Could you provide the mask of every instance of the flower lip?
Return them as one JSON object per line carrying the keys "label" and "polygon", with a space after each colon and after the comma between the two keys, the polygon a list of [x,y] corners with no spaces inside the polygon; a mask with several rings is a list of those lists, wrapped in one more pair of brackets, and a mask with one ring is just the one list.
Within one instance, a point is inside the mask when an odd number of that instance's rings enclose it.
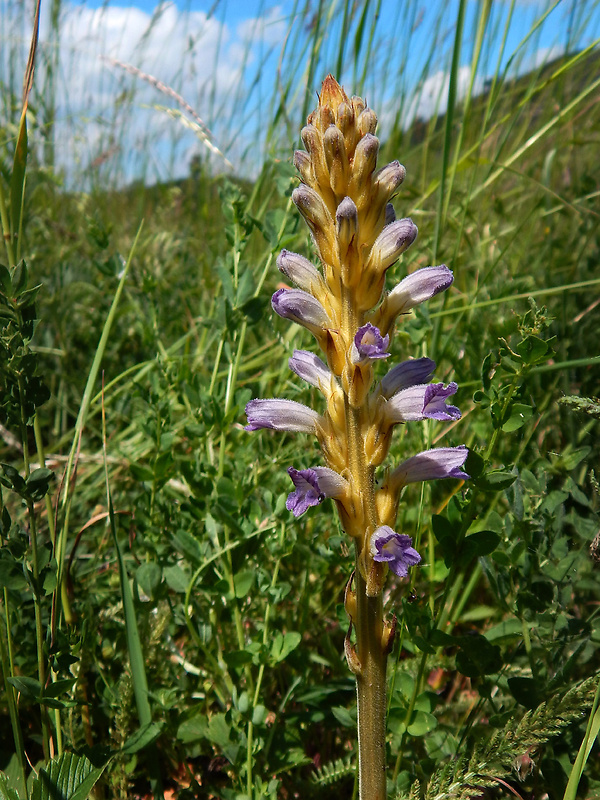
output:
{"label": "flower lip", "polygon": [[326,364],[316,355],[310,351],[300,350],[295,350],[288,363],[290,369],[306,382],[324,391],[328,391],[330,387],[333,376]]}
{"label": "flower lip", "polygon": [[305,257],[287,250],[283,249],[277,258],[276,262],[279,270],[298,286],[300,290],[303,290],[311,294],[325,288],[322,276],[318,269]]}
{"label": "flower lip", "polygon": [[388,564],[389,568],[399,577],[407,577],[409,568],[421,562],[421,556],[412,546],[412,540],[410,536],[396,533],[391,527],[384,525],[376,529],[370,540],[370,551],[374,561]]}
{"label": "flower lip", "polygon": [[320,417],[318,413],[309,407],[295,401],[274,398],[272,399],[254,399],[247,404],[245,410],[248,420],[245,430],[250,432],[261,429],[270,429],[280,431],[316,433],[316,423]]}
{"label": "flower lip", "polygon": [[417,227],[408,217],[394,221],[385,226],[373,244],[369,258],[368,266],[379,271],[386,271],[414,241],[418,233]]}
{"label": "flower lip", "polygon": [[321,303],[309,293],[299,289],[287,289],[283,288],[276,291],[272,297],[272,307],[279,316],[289,319],[303,325],[313,332],[329,327],[332,323]]}
{"label": "flower lip", "polygon": [[412,385],[395,393],[386,403],[384,409],[385,417],[390,424],[395,424],[426,419],[445,420],[455,420],[462,416],[457,406],[446,405],[446,399],[456,393],[458,387],[456,383],[451,383],[446,386],[441,383]]}
{"label": "flower lip", "polygon": [[457,447],[436,448],[421,452],[403,462],[391,473],[389,481],[392,488],[399,489],[410,483],[438,479],[452,478],[466,480],[471,477],[462,468],[468,456],[469,450],[464,444]]}
{"label": "flower lip", "polygon": [[410,310],[414,307],[432,298],[437,294],[449,288],[453,281],[453,272],[445,265],[419,268],[403,279],[390,293],[387,298],[388,310],[394,317]]}
{"label": "flower lip", "polygon": [[379,359],[383,359],[389,357],[390,353],[386,352],[390,339],[389,335],[382,337],[378,328],[370,323],[367,323],[359,329],[355,335],[352,347],[352,362],[356,364],[362,362]]}
{"label": "flower lip", "polygon": [[440,420],[456,419],[460,419],[462,415],[459,409],[455,406],[446,404],[445,400],[456,393],[458,386],[455,382],[451,382],[445,388],[443,383],[438,383],[428,384],[425,391],[423,402],[423,414],[425,418]]}
{"label": "flower lip", "polygon": [[346,480],[333,470],[325,467],[315,467],[302,470],[298,470],[290,466],[287,471],[295,486],[295,490],[289,494],[286,503],[286,508],[298,517],[307,511],[310,507],[318,505],[329,497],[340,497],[344,495],[348,485]]}
{"label": "flower lip", "polygon": [[412,359],[404,361],[392,368],[384,377],[381,381],[380,388],[382,395],[388,399],[393,395],[403,389],[419,384],[423,384],[427,382],[435,370],[436,366],[434,361],[426,357],[416,359]]}

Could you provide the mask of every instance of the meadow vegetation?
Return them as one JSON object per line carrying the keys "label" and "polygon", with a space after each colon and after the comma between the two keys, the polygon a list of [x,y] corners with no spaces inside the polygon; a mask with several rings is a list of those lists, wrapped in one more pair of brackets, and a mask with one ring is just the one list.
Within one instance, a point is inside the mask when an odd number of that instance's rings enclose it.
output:
{"label": "meadow vegetation", "polygon": [[[271,109],[260,106],[264,135],[261,167],[225,177],[208,151],[193,162],[188,178],[154,185],[103,186],[100,166],[92,188],[65,187],[43,155],[42,101],[31,100],[26,161],[19,89],[3,81],[0,162],[5,250],[0,253],[0,585],[0,637],[2,668],[0,798],[52,797],[48,774],[62,787],[67,767],[80,769],[80,798],[188,797],[239,799],[355,797],[356,695],[343,652],[348,623],[342,600],[352,566],[349,543],[327,503],[296,521],[285,507],[289,465],[308,468],[319,456],[309,438],[244,432],[244,407],[251,397],[283,397],[311,403],[311,391],[292,378],[287,361],[294,347],[314,348],[308,333],[275,317],[269,299],[283,279],[274,262],[282,248],[314,258],[313,246],[290,197],[298,181],[291,159],[301,126],[325,75],[333,71],[348,92],[383,101],[386,82],[408,104],[407,66],[392,42],[383,53],[375,47],[380,24],[365,3],[323,4],[291,24],[284,72],[275,76]],[[463,418],[450,425],[406,426],[392,442],[391,464],[428,447],[468,444],[470,479],[406,487],[396,529],[411,535],[424,559],[406,581],[388,581],[385,610],[399,620],[389,664],[388,787],[389,798],[547,797],[551,800],[600,797],[600,762],[589,755],[599,729],[598,680],[600,639],[599,446],[600,198],[600,60],[596,48],[577,49],[521,74],[492,69],[482,92],[457,92],[461,48],[471,56],[471,76],[479,76],[484,55],[503,45],[503,29],[493,22],[496,3],[478,2],[468,31],[462,2],[445,45],[450,75],[447,112],[404,125],[400,105],[387,112],[379,164],[398,158],[408,174],[393,204],[399,217],[411,217],[420,229],[418,241],[391,270],[396,281],[417,267],[445,263],[455,272],[452,288],[398,322],[394,360],[425,354],[438,362],[438,380],[456,381]],[[524,58],[535,39],[533,27],[515,58]]]}

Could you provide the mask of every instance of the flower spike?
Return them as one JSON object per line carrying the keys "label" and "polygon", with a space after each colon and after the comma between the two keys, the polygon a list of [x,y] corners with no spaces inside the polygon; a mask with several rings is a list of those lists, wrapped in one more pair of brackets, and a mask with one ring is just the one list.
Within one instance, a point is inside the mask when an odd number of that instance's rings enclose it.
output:
{"label": "flower spike", "polygon": [[426,357],[404,360],[386,371],[381,363],[393,353],[395,328],[405,313],[450,287],[454,276],[446,265],[422,267],[407,275],[390,291],[386,291],[386,272],[417,239],[417,226],[408,218],[398,219],[391,201],[404,179],[406,169],[397,161],[378,168],[377,116],[360,97],[349,96],[331,75],[323,83],[317,108],[309,115],[301,136],[306,150],[295,151],[294,163],[301,179],[291,198],[308,225],[322,267],[321,271],[303,256],[283,250],[276,261],[280,270],[297,288],[278,289],[271,299],[276,314],[306,327],[315,337],[323,357],[306,350],[295,350],[289,360],[290,369],[310,386],[319,389],[325,401],[322,414],[300,403],[282,399],[252,400],[246,407],[248,431],[267,429],[313,433],[320,445],[324,466],[287,470],[294,485],[285,506],[296,518],[328,498],[334,498],[342,527],[356,545],[355,591],[347,591],[345,604],[356,632],[356,645],[351,645],[348,631],[345,647],[348,662],[356,677],[359,724],[359,795],[362,800],[386,797],[385,751],[385,704],[387,655],[393,640],[393,626],[384,622],[382,594],[390,571],[402,578],[422,561],[409,535],[394,531],[401,491],[408,483],[447,478],[467,480],[464,464],[469,453],[465,446],[432,449],[407,458],[379,484],[376,473],[389,452],[395,426],[427,420],[456,421],[462,418],[459,409],[448,401],[457,393],[457,383],[431,382],[436,363]]}

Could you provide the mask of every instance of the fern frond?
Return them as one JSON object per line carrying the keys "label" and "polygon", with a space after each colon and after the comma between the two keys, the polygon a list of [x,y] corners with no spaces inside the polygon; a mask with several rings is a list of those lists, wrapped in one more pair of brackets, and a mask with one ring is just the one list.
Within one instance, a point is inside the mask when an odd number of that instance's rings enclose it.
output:
{"label": "fern frond", "polygon": [[395,797],[395,800],[420,800],[420,783],[417,778],[412,785],[409,794],[403,793],[402,794],[398,793]]}
{"label": "fern frond", "polygon": [[549,740],[572,722],[581,718],[585,710],[592,702],[598,678],[596,674],[575,686],[562,697],[555,696],[533,710],[527,712],[520,720],[512,719],[503,730],[497,732],[483,745],[476,748],[470,758],[463,755],[442,766],[434,773],[428,787],[425,800],[468,800],[483,789],[495,785],[498,779],[511,772],[514,761],[529,749],[537,747]]}
{"label": "fern frond", "polygon": [[312,781],[317,784],[325,786],[340,780],[350,774],[354,773],[355,769],[355,764],[353,759],[353,755],[349,755],[342,759],[338,759],[322,766],[316,770],[312,777]]}

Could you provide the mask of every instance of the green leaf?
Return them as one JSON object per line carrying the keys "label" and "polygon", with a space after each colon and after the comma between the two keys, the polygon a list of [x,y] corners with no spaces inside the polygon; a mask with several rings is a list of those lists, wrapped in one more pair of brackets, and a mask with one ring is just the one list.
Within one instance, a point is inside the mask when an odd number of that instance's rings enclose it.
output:
{"label": "green leaf", "polygon": [[357,724],[356,708],[353,709],[353,713],[344,707],[336,706],[331,709],[334,716],[343,727],[355,729]]}
{"label": "green leaf", "polygon": [[165,580],[170,588],[177,593],[184,594],[187,590],[191,579],[190,574],[178,565],[173,565],[164,568],[163,573]]}
{"label": "green leaf", "polygon": [[417,710],[413,714],[407,730],[410,735],[416,737],[423,736],[436,728],[438,724],[437,718],[428,712]]}
{"label": "green leaf", "polygon": [[149,725],[152,720],[152,713],[148,696],[148,686],[145,665],[145,659],[138,627],[135,607],[127,571],[117,536],[115,516],[111,496],[107,487],[110,528],[117,558],[119,577],[125,622],[128,654],[130,662],[134,692],[139,722],[141,727]]}
{"label": "green leaf", "polygon": [[155,742],[160,735],[162,729],[162,725],[158,723],[153,722],[140,728],[130,736],[126,740],[121,749],[121,752],[127,754],[133,754],[138,752]]}
{"label": "green leaf", "polygon": [[12,281],[10,272],[6,266],[0,263],[0,288],[2,292],[7,298],[12,296]]}
{"label": "green leaf", "polygon": [[28,493],[32,500],[37,501],[41,500],[48,492],[50,482],[53,477],[53,472],[47,468],[37,468],[30,473],[26,483]]}
{"label": "green leaf", "polygon": [[464,565],[474,559],[488,555],[496,549],[501,539],[500,535],[492,531],[479,531],[466,537],[461,547],[459,563]]}
{"label": "green leaf", "polygon": [[9,552],[7,548],[3,548],[0,554],[0,588],[6,587],[15,591],[20,591],[27,587],[27,580],[25,577],[21,563]]}
{"label": "green leaf", "polygon": [[[22,111],[14,154],[13,165],[10,184],[10,231],[13,241],[21,234],[22,217],[24,204],[25,184],[28,147],[26,108],[26,104]],[[15,288],[15,294],[20,290]]]}
{"label": "green leaf", "polygon": [[70,753],[63,753],[38,771],[38,777],[33,780],[30,800],[87,800],[93,787],[101,776],[105,766],[95,767],[87,757]]}
{"label": "green leaf", "polygon": [[533,414],[533,409],[531,406],[524,404],[516,403],[511,407],[510,416],[502,426],[502,430],[505,432],[512,432],[518,430],[530,420]]}
{"label": "green leaf", "polygon": [[222,748],[226,746],[230,740],[231,727],[224,713],[217,713],[210,718],[208,726],[207,737],[213,743]]}
{"label": "green leaf", "polygon": [[234,578],[235,590],[235,595],[238,599],[247,597],[248,594],[255,579],[256,574],[255,570],[248,570],[235,574]]}
{"label": "green leaf", "polygon": [[517,478],[517,474],[503,470],[492,470],[477,478],[475,482],[478,487],[485,491],[500,491],[509,487]]}
{"label": "green leaf", "polygon": [[515,700],[528,709],[535,709],[544,699],[539,690],[540,686],[539,680],[531,678],[521,677],[513,677],[508,679],[508,686]]}
{"label": "green leaf", "polygon": [[532,365],[538,364],[546,361],[549,356],[549,347],[547,342],[534,335],[529,335],[522,341],[518,343],[516,350],[522,358],[525,364]]}
{"label": "green leaf", "polygon": [[7,678],[8,682],[14,686],[23,696],[33,700],[39,700],[42,693],[42,688],[40,682],[36,679],[28,677],[11,677]]}
{"label": "green leaf", "polygon": [[154,598],[162,580],[162,571],[160,566],[155,562],[148,562],[139,566],[135,573],[135,577],[137,582],[145,594],[150,598]]}
{"label": "green leaf", "polygon": [[590,454],[592,447],[587,446],[576,449],[567,455],[562,456],[561,461],[565,470],[570,471],[579,465]]}
{"label": "green leaf", "polygon": [[464,675],[472,678],[500,671],[502,664],[501,650],[499,646],[491,644],[485,637],[477,633],[460,637],[460,649],[456,657],[456,667]]}
{"label": "green leaf", "polygon": [[14,297],[18,297],[26,288],[29,278],[29,274],[27,265],[25,261],[21,260],[16,266],[12,275],[12,288]]}
{"label": "green leaf", "polygon": [[177,739],[186,744],[208,738],[208,720],[204,711],[179,724],[177,731]]}
{"label": "green leaf", "polygon": [[44,698],[53,697],[57,697],[64,692],[70,691],[76,682],[76,679],[60,679],[51,683],[44,689],[43,696]]}
{"label": "green leaf", "polygon": [[0,772],[0,800],[19,800],[19,795],[15,789],[10,786],[7,776],[2,772]]}
{"label": "green leaf", "polygon": [[267,710],[265,706],[261,704],[259,704],[254,707],[252,714],[252,721],[253,725],[258,726],[262,725],[267,716]]}
{"label": "green leaf", "polygon": [[271,659],[276,663],[284,660],[299,644],[302,638],[300,633],[292,631],[283,635],[279,632],[276,633],[271,645],[271,652],[270,650]]}
{"label": "green leaf", "polygon": [[34,303],[41,288],[43,284],[39,284],[25,291],[20,294],[17,300],[17,306],[22,309],[28,307]]}
{"label": "green leaf", "polygon": [[252,661],[252,654],[246,650],[237,650],[225,653],[223,657],[228,667],[234,669],[243,667],[246,664]]}

